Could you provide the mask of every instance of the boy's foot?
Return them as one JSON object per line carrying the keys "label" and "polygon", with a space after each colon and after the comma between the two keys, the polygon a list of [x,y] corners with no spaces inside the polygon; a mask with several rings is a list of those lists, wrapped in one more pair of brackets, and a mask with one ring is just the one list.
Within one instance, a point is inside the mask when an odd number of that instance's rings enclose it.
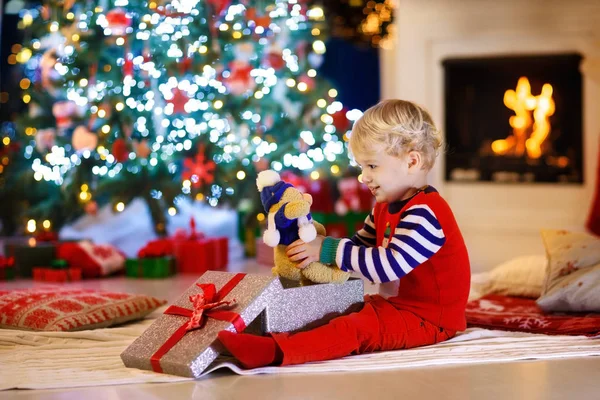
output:
{"label": "boy's foot", "polygon": [[283,361],[283,354],[273,338],[269,336],[262,336],[240,333],[239,334],[228,331],[222,331],[218,333],[218,338],[230,353],[246,368],[250,369],[265,366],[276,363],[279,364]]}

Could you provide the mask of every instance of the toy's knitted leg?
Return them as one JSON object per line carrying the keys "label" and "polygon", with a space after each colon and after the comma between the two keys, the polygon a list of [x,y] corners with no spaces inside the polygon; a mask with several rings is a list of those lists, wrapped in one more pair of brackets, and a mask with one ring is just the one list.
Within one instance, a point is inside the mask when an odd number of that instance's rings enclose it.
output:
{"label": "toy's knitted leg", "polygon": [[222,331],[218,333],[218,338],[231,354],[246,368],[255,368],[275,363],[280,364],[282,359],[282,355],[281,351],[272,337],[247,334],[242,333],[238,334],[228,331]]}

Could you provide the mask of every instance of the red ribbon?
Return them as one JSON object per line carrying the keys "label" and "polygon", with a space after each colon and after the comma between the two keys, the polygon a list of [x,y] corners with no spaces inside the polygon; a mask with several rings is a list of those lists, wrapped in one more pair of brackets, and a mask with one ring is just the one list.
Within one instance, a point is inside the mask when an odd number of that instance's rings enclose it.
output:
{"label": "red ribbon", "polygon": [[190,296],[190,302],[194,305],[192,310],[177,306],[170,306],[164,313],[166,314],[183,316],[189,319],[171,335],[163,345],[152,355],[150,359],[153,370],[162,374],[163,371],[160,365],[160,359],[191,330],[202,328],[208,317],[218,320],[231,322],[237,332],[243,331],[246,327],[245,323],[239,314],[226,310],[216,310],[215,308],[224,305],[228,305],[233,301],[224,301],[223,298],[227,296],[232,289],[247,275],[243,273],[238,273],[217,292],[214,284],[196,284],[202,291],[195,295]]}

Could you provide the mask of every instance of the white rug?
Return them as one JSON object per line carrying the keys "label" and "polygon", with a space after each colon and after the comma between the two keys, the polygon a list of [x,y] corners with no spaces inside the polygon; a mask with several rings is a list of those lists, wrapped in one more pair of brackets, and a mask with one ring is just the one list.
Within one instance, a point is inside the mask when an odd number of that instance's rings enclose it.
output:
{"label": "white rug", "polygon": [[[0,330],[0,390],[13,389],[45,389],[83,387],[107,385],[185,381],[190,379],[127,368],[121,362],[120,353],[152,323],[153,319],[149,319],[120,327],[78,332],[38,332],[7,330]],[[470,329],[451,340],[429,347],[348,357],[338,360],[285,367],[268,367],[251,370],[243,370],[231,363],[222,364],[210,370],[207,374],[218,368],[229,368],[239,374],[248,375],[266,373],[286,374],[290,373],[358,371],[409,368],[440,365],[500,362],[529,359],[548,359],[600,355],[600,339],[580,336],[550,336],[476,329]]]}

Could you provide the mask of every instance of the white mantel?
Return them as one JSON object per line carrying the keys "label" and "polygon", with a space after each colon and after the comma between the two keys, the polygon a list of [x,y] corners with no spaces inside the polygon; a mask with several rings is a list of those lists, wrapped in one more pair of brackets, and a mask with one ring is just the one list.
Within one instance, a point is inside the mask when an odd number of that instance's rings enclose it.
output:
{"label": "white mantel", "polygon": [[538,230],[545,228],[553,228],[583,230],[594,189],[600,131],[600,0],[399,0],[396,17],[397,33],[393,49],[381,52],[382,98],[401,98],[414,101],[425,106],[443,131],[444,109],[442,60],[447,58],[501,55],[525,55],[579,52],[584,58],[582,69],[583,77],[584,185],[535,184],[531,185],[506,185],[487,183],[465,183],[443,182],[443,153],[431,175],[431,182],[449,202],[455,213],[468,245],[474,272],[489,269],[501,262],[518,255],[544,253]]}

